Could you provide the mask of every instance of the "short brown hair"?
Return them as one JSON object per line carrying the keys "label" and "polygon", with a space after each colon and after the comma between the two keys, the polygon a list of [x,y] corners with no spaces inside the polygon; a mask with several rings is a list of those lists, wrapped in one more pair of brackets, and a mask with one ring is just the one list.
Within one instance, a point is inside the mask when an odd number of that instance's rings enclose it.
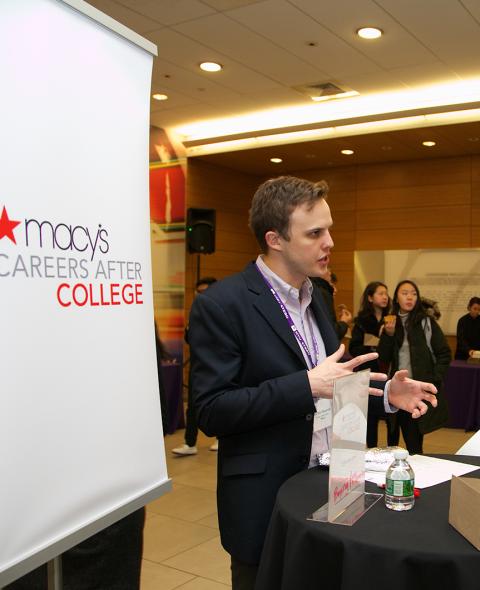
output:
{"label": "short brown hair", "polygon": [[480,298],[475,296],[469,300],[468,307],[469,310],[474,304],[480,304]]}
{"label": "short brown hair", "polygon": [[249,219],[249,225],[257,240],[263,252],[268,251],[265,235],[268,231],[277,231],[283,239],[289,241],[289,233],[290,215],[299,205],[308,204],[311,209],[318,200],[325,199],[328,193],[328,184],[323,180],[315,182],[291,176],[283,176],[268,180],[259,186],[252,200]]}

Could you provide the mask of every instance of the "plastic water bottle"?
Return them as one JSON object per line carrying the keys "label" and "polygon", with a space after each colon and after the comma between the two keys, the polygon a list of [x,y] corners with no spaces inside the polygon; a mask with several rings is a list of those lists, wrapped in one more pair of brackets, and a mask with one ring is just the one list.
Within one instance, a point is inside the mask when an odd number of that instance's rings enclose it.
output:
{"label": "plastic water bottle", "polygon": [[414,505],[415,500],[414,495],[414,473],[407,460],[408,456],[408,451],[403,449],[394,450],[394,460],[388,469],[386,473],[385,502],[388,509],[399,511],[410,510]]}

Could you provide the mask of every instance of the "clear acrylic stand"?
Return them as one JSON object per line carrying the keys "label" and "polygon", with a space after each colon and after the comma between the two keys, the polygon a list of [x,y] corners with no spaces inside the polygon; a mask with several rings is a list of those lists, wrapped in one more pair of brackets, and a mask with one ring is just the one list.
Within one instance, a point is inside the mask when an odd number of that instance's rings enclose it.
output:
{"label": "clear acrylic stand", "polygon": [[332,430],[329,476],[329,501],[309,516],[307,520],[351,526],[362,516],[381,498],[382,494],[365,492],[365,446],[368,406],[368,392],[370,377],[370,370],[355,373],[338,379],[334,382]]}
{"label": "clear acrylic stand", "polygon": [[351,526],[358,520],[378,501],[383,497],[383,494],[363,492],[359,496],[359,497],[350,504],[335,518],[329,521],[328,516],[329,505],[328,502],[321,507],[308,517],[307,520],[319,522],[330,522],[333,524],[337,524]]}

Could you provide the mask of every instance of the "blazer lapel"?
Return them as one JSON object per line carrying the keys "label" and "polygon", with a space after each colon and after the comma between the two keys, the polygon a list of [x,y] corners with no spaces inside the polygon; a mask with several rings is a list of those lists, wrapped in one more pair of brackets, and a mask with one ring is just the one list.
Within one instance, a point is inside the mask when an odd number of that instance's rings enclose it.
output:
{"label": "blazer lapel", "polygon": [[250,263],[243,272],[249,290],[257,295],[252,304],[257,310],[266,320],[279,337],[291,350],[295,354],[302,364],[302,366],[308,368],[299,345],[278,304],[271,293],[262,277],[256,268],[255,263]]}

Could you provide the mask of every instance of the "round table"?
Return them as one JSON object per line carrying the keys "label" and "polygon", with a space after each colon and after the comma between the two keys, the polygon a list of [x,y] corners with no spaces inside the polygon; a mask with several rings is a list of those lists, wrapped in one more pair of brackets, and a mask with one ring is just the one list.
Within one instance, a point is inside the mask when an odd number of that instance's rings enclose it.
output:
{"label": "round table", "polygon": [[[305,519],[328,500],[328,470],[312,469],[298,474],[286,482],[279,491],[268,531],[258,575],[256,590],[384,590],[437,590],[442,587],[451,590],[478,590],[480,586],[480,552],[476,549],[448,523],[450,482],[423,489],[412,511],[396,512],[386,509],[382,498],[352,526],[308,521]],[[480,457],[454,456],[444,455],[440,457],[480,466]],[[366,492],[379,492],[378,487],[366,481]],[[480,478],[480,470],[467,475]]]}

